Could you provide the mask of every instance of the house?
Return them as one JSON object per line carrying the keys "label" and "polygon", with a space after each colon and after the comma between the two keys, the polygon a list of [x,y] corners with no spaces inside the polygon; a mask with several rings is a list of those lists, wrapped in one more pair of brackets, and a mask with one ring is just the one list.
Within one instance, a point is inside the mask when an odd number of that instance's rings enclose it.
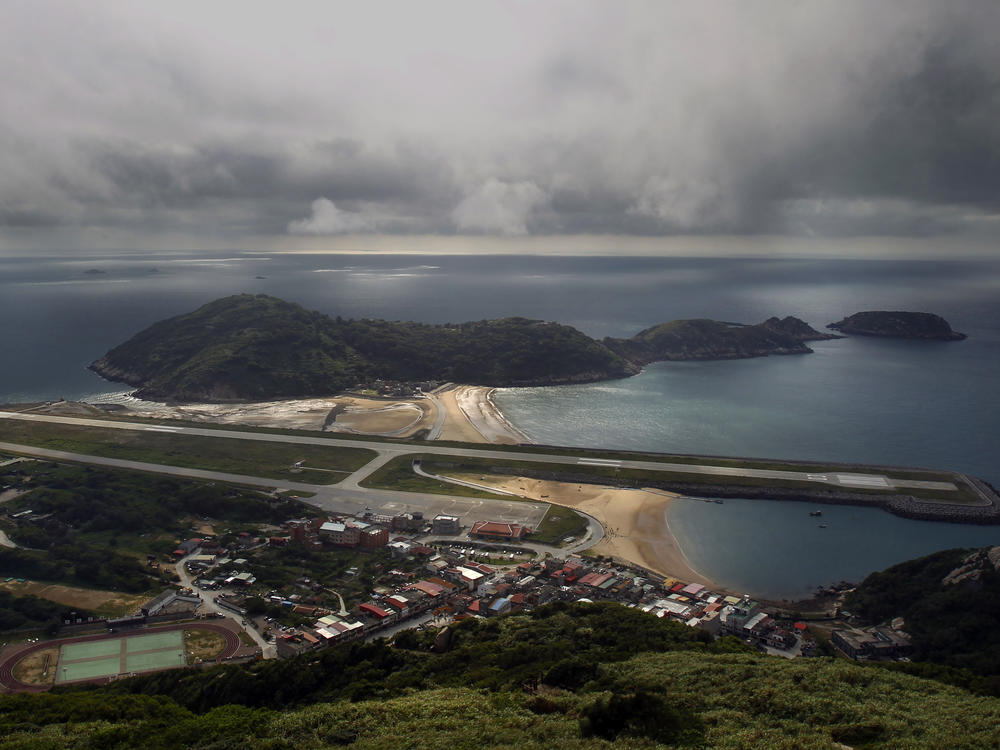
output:
{"label": "house", "polygon": [[244,572],[231,576],[225,579],[225,585],[242,585],[249,586],[256,582],[256,578],[248,572]]}
{"label": "house", "polygon": [[432,521],[432,531],[434,534],[447,535],[453,535],[461,533],[460,519],[456,516],[440,514],[436,516]]}
{"label": "house", "polygon": [[405,590],[412,590],[419,591],[430,597],[435,598],[439,597],[445,593],[446,589],[439,585],[425,580],[424,580],[408,585]]}
{"label": "house", "polygon": [[487,584],[487,579],[485,574],[477,570],[467,567],[458,567],[449,571],[455,580],[469,591],[477,594],[481,593],[482,588]]}
{"label": "house", "polygon": [[834,645],[852,659],[894,659],[911,653],[912,649],[909,636],[905,633],[887,628],[877,628],[868,632],[857,630],[834,630],[831,634],[831,640]]}
{"label": "house", "polygon": [[396,613],[388,611],[370,603],[362,603],[358,608],[362,614],[372,617],[378,625],[387,624],[396,620]]}
{"label": "house", "polygon": [[852,659],[868,658],[870,652],[870,647],[878,640],[872,635],[859,631],[853,631],[838,629],[831,632],[831,643]]}
{"label": "house", "polygon": [[290,538],[292,543],[308,548],[317,549],[321,547],[321,543],[319,539],[319,528],[322,523],[322,519],[296,519],[288,522],[286,525],[289,531]]}
{"label": "house", "polygon": [[511,600],[506,597],[499,597],[490,604],[487,610],[487,614],[490,616],[494,616],[506,613],[511,609]]}
{"label": "house", "polygon": [[744,627],[746,623],[759,613],[759,604],[747,597],[740,599],[733,597],[726,597],[726,601],[735,600],[722,609],[722,627],[725,632],[744,637]]}
{"label": "house", "polygon": [[796,643],[796,638],[790,631],[780,628],[775,628],[765,635],[765,642],[770,646],[780,649],[788,649],[793,647]]}
{"label": "house", "polygon": [[174,557],[184,557],[196,551],[200,546],[203,540],[195,538],[192,538],[180,543],[173,553]]}
{"label": "house", "polygon": [[470,537],[476,537],[499,540],[512,541],[518,541],[530,531],[527,528],[515,523],[510,523],[498,521],[479,521],[474,524],[469,534]]}
{"label": "house", "polygon": [[387,528],[375,526],[369,526],[359,531],[359,541],[361,549],[375,549],[383,547],[388,544],[389,538],[389,532]]}
{"label": "house", "polygon": [[342,522],[327,521],[321,524],[319,528],[319,533],[321,537],[335,546],[348,547],[356,547],[360,542],[360,530],[355,525]]}
{"label": "house", "polygon": [[141,607],[142,614],[146,616],[161,614],[187,612],[193,612],[201,603],[200,597],[183,595],[173,589],[168,589]]}
{"label": "house", "polygon": [[411,543],[407,541],[392,541],[387,545],[393,559],[402,559],[409,555],[413,547]]}
{"label": "house", "polygon": [[398,594],[387,597],[383,600],[386,605],[399,614],[400,618],[404,618],[408,615],[411,604],[410,600],[403,596]]}

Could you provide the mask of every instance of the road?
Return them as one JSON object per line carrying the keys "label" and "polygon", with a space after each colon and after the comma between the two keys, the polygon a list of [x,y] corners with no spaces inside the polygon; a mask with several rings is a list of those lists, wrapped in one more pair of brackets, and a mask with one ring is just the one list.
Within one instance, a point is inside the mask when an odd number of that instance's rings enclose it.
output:
{"label": "road", "polygon": [[[236,439],[370,449],[379,453],[379,466],[398,456],[415,453],[520,461],[586,467],[600,467],[717,476],[740,477],[806,482],[855,488],[913,488],[954,491],[958,488],[952,483],[893,479],[878,473],[840,472],[834,469],[827,472],[813,472],[651,461],[602,459],[580,456],[536,453],[528,454],[491,448],[400,445],[396,443],[352,440],[341,438],[262,433],[175,426],[153,425],[131,422],[11,412],[0,412],[0,418],[116,429],[133,430]],[[340,485],[346,489],[357,489],[358,483],[374,471],[372,462],[352,474]],[[313,484],[308,491],[316,491]],[[219,481],[236,481],[228,478]],[[282,486],[292,486],[282,481]]]}
{"label": "road", "polygon": [[[220,614],[231,619],[245,631],[249,634],[262,650],[263,658],[267,659],[276,658],[276,647],[268,643],[254,627],[244,627],[242,623],[244,619],[235,613],[219,606],[210,598],[201,595],[202,602],[199,609],[202,613],[207,612]],[[175,564],[175,569],[180,579],[181,588],[188,588],[192,590],[197,590],[193,584],[192,579],[185,566],[184,558]]]}
{"label": "road", "polygon": [[515,522],[535,528],[548,508],[547,504],[516,500],[510,501],[397,491],[308,484],[236,474],[195,469],[67,452],[9,443],[0,443],[0,449],[57,461],[66,461],[212,481],[266,489],[288,490],[314,495],[300,500],[331,513],[359,515],[367,511],[395,515],[417,511],[429,518],[439,514],[459,516],[471,526],[469,519]]}

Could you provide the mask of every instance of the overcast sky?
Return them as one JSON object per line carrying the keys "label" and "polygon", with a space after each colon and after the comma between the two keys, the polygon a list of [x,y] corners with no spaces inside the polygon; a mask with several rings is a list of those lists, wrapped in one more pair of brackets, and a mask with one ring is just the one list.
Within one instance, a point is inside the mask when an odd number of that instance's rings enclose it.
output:
{"label": "overcast sky", "polygon": [[481,250],[682,252],[686,249],[790,247],[796,252],[996,252],[1000,224],[1000,3],[932,0],[799,2],[428,2],[148,2],[4,0],[0,37],[0,252],[93,249]]}

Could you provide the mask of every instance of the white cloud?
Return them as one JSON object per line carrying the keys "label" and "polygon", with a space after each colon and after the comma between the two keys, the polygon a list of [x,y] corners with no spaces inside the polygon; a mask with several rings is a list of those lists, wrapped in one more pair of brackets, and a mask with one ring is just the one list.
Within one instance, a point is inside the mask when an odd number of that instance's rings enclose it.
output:
{"label": "white cloud", "polygon": [[459,231],[465,231],[511,235],[524,235],[528,233],[527,225],[534,211],[548,203],[550,197],[532,181],[509,183],[492,178],[465,197],[452,212],[452,217]]}
{"label": "white cloud", "polygon": [[344,211],[337,207],[334,202],[326,198],[321,197],[313,201],[311,205],[311,215],[306,218],[291,221],[288,225],[288,230],[291,234],[310,235],[329,235],[373,232],[376,228],[375,221],[370,217],[360,213]]}

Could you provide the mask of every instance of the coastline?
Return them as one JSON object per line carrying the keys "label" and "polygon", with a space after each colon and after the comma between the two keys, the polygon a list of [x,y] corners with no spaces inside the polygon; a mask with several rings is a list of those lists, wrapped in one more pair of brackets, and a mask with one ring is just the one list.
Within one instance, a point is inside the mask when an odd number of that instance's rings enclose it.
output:
{"label": "coastline", "polygon": [[435,395],[445,412],[444,426],[438,439],[459,442],[505,444],[513,445],[531,441],[512,424],[498,409],[492,397],[495,388],[482,386],[464,385],[457,385]]}
{"label": "coastline", "polygon": [[[145,416],[231,424],[350,433],[370,436],[408,438],[423,430],[429,430],[440,418],[439,410],[444,412],[441,431],[436,440],[514,445],[534,442],[508,420],[496,405],[493,395],[496,389],[491,387],[456,384],[430,397],[378,399],[349,394],[318,398],[235,403],[194,403],[172,404],[138,398],[133,395],[118,395],[112,400],[96,400],[87,406],[122,412],[131,412]],[[73,402],[54,402],[47,411],[65,413]]]}
{"label": "coastline", "polygon": [[476,482],[517,494],[529,500],[580,510],[596,519],[604,527],[605,537],[590,549],[591,553],[619,559],[642,567],[666,578],[673,578],[686,583],[699,583],[715,591],[729,593],[726,589],[694,568],[684,554],[667,521],[667,507],[680,495],[659,490],[633,490],[581,483],[571,483],[522,477],[493,476],[475,476]]}

